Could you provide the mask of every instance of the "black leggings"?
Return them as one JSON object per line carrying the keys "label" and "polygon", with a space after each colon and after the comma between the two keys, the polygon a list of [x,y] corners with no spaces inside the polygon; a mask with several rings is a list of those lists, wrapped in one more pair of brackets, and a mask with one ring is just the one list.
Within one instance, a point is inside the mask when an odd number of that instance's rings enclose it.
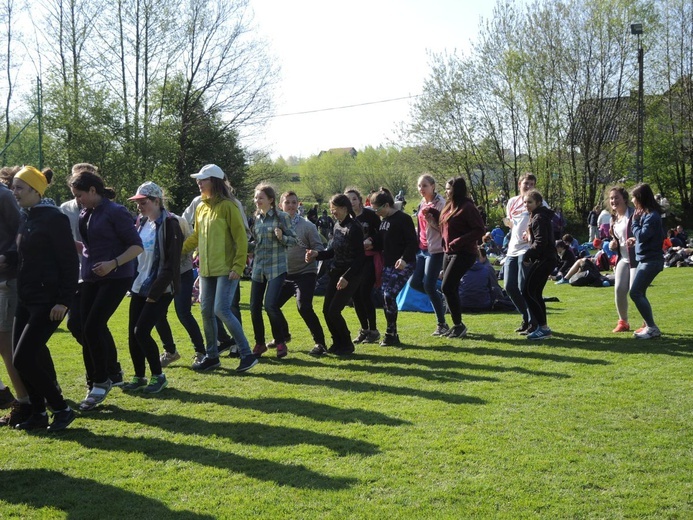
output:
{"label": "black leggings", "polygon": [[358,288],[353,296],[354,308],[360,323],[361,329],[368,330],[377,330],[376,317],[376,308],[372,293],[374,288],[376,279],[375,266],[373,256],[366,256],[363,265],[361,273],[361,281]]}
{"label": "black leggings", "polygon": [[444,271],[441,288],[446,300],[454,326],[462,324],[461,311],[461,304],[459,296],[459,285],[461,280],[464,275],[474,264],[478,256],[472,253],[447,254],[447,252],[444,257],[443,270]]}
{"label": "black leggings", "polygon": [[543,290],[547,282],[548,277],[553,270],[556,264],[555,260],[550,259],[548,260],[540,260],[532,263],[529,268],[526,276],[524,288],[522,290],[522,294],[527,304],[530,314],[531,322],[535,327],[547,325],[546,306],[543,297]]}
{"label": "black leggings", "polygon": [[132,284],[131,278],[120,278],[118,279],[107,279],[94,282],[82,282],[81,287],[81,308],[83,339],[83,347],[85,351],[85,365],[88,381],[95,383],[103,383],[108,379],[109,375],[118,374],[121,369],[114,340],[108,327],[108,321],[115,312]]}
{"label": "black leggings", "polygon": [[152,337],[151,333],[154,327],[167,312],[173,297],[170,293],[164,294],[155,302],[146,302],[146,297],[133,293],[130,298],[129,317],[129,333],[128,338],[129,348],[136,377],[145,377],[145,358],[149,365],[152,375],[160,375],[162,370],[157,343]]}
{"label": "black leggings", "polygon": [[[301,317],[309,329],[315,343],[325,345],[325,337],[323,329],[313,307],[313,300],[317,276],[317,273],[305,273],[297,275],[287,275],[281,290],[278,304],[280,308],[284,306],[288,300],[295,296],[297,308]],[[282,318],[286,332],[289,331],[289,326],[283,314]]]}
{"label": "black leggings", "polygon": [[56,374],[52,358],[46,343],[61,322],[50,320],[51,305],[35,306],[25,306],[20,303],[17,307],[13,330],[13,363],[26,387],[34,413],[45,413],[45,401],[49,404],[54,411],[65,410],[67,406],[57,385]]}
{"label": "black leggings", "polygon": [[346,288],[338,290],[336,286],[339,279],[346,270],[334,270],[330,272],[323,305],[323,313],[326,324],[331,334],[333,345],[339,349],[349,349],[353,348],[353,343],[351,339],[351,334],[344,318],[342,312],[359,287],[360,281],[360,277],[354,277],[349,282]]}

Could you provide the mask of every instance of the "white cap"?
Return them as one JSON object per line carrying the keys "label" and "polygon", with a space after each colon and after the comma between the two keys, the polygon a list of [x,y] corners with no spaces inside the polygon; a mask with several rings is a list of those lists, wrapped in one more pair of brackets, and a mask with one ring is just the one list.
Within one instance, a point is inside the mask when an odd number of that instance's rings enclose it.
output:
{"label": "white cap", "polygon": [[192,178],[199,179],[206,179],[214,177],[215,178],[224,179],[225,175],[221,168],[214,164],[209,164],[202,167],[198,173],[190,175]]}

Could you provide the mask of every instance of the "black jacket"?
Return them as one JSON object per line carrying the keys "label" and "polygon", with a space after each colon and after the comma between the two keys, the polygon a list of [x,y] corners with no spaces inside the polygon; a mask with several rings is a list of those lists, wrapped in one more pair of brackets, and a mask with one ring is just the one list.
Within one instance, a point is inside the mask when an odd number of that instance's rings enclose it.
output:
{"label": "black jacket", "polygon": [[19,301],[25,305],[46,305],[51,306],[59,304],[69,307],[76,291],[79,273],[79,262],[69,220],[56,206],[39,204],[30,209],[27,217],[19,230],[18,248],[16,252],[8,255],[8,263],[17,265],[18,293]]}
{"label": "black jacket", "polygon": [[531,261],[550,260],[557,261],[557,252],[555,246],[555,242],[552,221],[554,214],[552,210],[540,204],[531,214],[528,228],[531,244],[524,256],[524,261],[531,262]]}

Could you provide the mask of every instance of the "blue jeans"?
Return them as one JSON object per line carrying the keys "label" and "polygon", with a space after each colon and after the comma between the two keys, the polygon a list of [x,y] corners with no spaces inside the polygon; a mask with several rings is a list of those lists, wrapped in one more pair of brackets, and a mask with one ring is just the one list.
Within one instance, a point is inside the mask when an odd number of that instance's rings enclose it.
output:
{"label": "blue jeans", "polygon": [[647,289],[655,278],[663,269],[664,262],[663,259],[658,261],[640,262],[635,272],[635,276],[630,289],[630,297],[649,328],[655,326],[651,306],[646,296]]}
{"label": "blue jeans", "polygon": [[529,310],[526,302],[522,294],[522,290],[525,284],[527,271],[522,262],[525,254],[515,257],[506,257],[504,268],[504,283],[506,292],[518,311],[522,316],[523,322],[528,324],[532,322]]}
{"label": "blue jeans", "polygon": [[284,343],[288,332],[285,325],[286,321],[281,310],[280,301],[280,297],[286,276],[286,272],[270,280],[257,281],[253,280],[251,286],[250,304],[251,318],[253,325],[255,341],[256,344],[265,344],[265,330],[264,321],[262,313],[264,296],[264,307],[270,322],[273,338],[278,343]]}
{"label": "blue jeans", "polygon": [[206,345],[206,355],[211,358],[218,358],[217,333],[217,322],[215,318],[219,318],[231,333],[237,344],[240,356],[245,357],[251,354],[248,342],[240,323],[231,310],[232,301],[239,284],[239,280],[229,280],[227,275],[217,277],[200,277],[200,289],[201,295],[200,302]]}
{"label": "blue jeans", "polygon": [[437,289],[437,282],[443,264],[444,256],[443,252],[432,254],[425,250],[420,250],[416,257],[416,264],[414,272],[408,283],[413,289],[427,294],[432,304],[439,324],[445,324],[445,309],[441,294]]}

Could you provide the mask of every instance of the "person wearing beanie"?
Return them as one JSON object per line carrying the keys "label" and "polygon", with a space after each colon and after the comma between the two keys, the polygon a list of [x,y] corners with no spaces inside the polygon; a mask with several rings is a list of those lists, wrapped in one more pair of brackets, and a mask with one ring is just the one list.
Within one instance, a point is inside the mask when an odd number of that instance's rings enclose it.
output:
{"label": "person wearing beanie", "polygon": [[[68,219],[56,206],[41,203],[48,183],[43,173],[28,165],[18,172],[13,181],[14,196],[20,206],[28,215],[19,230],[17,248],[0,257],[0,263],[18,267],[17,280],[18,301],[13,331],[13,363],[28,390],[32,414],[24,421],[14,427],[21,430],[46,429],[50,431],[64,430],[75,418],[75,412],[66,404],[56,378],[54,367],[47,342],[66,314],[77,286],[78,272],[78,259]],[[53,411],[53,419],[50,423],[46,412],[46,402]]]}

